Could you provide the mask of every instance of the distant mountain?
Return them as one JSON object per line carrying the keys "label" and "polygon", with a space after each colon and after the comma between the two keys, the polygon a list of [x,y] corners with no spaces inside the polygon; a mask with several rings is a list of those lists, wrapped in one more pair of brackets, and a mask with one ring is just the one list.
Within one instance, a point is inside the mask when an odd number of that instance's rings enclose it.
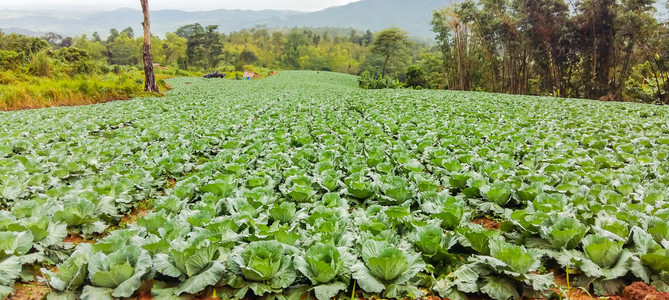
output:
{"label": "distant mountain", "polygon": [[[220,32],[227,32],[259,26],[273,27],[336,27],[375,31],[394,26],[402,28],[414,36],[426,38],[432,37],[429,23],[432,11],[441,7],[449,5],[451,0],[363,0],[345,5],[310,13],[291,11],[264,10],[260,11],[242,10],[218,10],[195,12],[190,12],[175,10],[157,10],[151,12],[153,33],[160,35],[175,30],[181,26],[197,22],[204,25],[219,25]],[[11,10],[0,10],[0,26],[6,32],[16,31],[55,32],[65,35],[91,34],[96,31],[105,36],[112,27],[120,30],[132,26],[136,33],[141,33],[142,11],[128,8],[102,12],[61,12],[49,10],[33,10],[29,11]]]}
{"label": "distant mountain", "polygon": [[45,32],[38,32],[25,29],[17,28],[0,28],[3,32],[10,33],[16,33],[27,36],[39,37],[43,36],[47,33]]}
{"label": "distant mountain", "polygon": [[363,0],[365,1],[354,2],[344,6],[334,7],[312,13],[294,16],[288,19],[280,20],[272,20],[266,25],[270,26],[289,27],[301,26],[312,27],[340,27],[372,30],[377,31],[390,27],[396,26],[408,31],[410,35],[421,37],[432,37],[430,22],[434,10],[449,5],[454,1],[434,0]]}

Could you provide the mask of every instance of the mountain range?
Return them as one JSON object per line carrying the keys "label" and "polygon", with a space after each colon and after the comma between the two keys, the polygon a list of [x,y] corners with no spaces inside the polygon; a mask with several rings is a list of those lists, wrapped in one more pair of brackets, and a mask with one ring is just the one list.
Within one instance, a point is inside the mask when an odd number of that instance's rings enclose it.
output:
{"label": "mountain range", "polygon": [[[320,11],[310,12],[266,10],[231,10],[223,9],[193,12],[174,10],[156,10],[151,12],[152,32],[161,36],[168,32],[172,32],[181,26],[198,22],[203,25],[219,25],[219,31],[224,33],[252,27],[282,28],[303,27],[325,27],[348,28],[376,31],[395,26],[404,29],[412,36],[423,38],[433,37],[430,27],[432,11],[451,4],[451,0],[363,0],[345,5],[328,8]],[[54,32],[64,35],[72,35],[91,34],[97,31],[104,38],[112,27],[120,30],[131,26],[137,34],[141,32],[142,13],[139,9],[124,8],[111,11],[59,11],[46,9],[42,10],[0,10],[0,27],[6,32],[16,32],[24,34],[40,35],[47,32]]]}

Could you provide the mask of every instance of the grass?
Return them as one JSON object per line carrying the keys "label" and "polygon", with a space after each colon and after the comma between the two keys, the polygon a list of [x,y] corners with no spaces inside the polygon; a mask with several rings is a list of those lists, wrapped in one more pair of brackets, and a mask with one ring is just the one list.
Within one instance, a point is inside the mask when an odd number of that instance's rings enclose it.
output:
{"label": "grass", "polygon": [[[68,76],[56,77],[38,77],[12,72],[0,72],[0,111],[10,111],[60,106],[73,106],[94,104],[117,100],[126,100],[134,97],[150,95],[160,96],[144,92],[144,77],[142,71],[137,70],[118,74],[113,73],[89,75],[77,75],[72,78]],[[175,77],[174,72],[164,72],[160,70],[156,74],[160,90],[165,91],[171,89],[170,85],[166,83],[165,79]],[[39,66],[38,59],[34,63]]]}

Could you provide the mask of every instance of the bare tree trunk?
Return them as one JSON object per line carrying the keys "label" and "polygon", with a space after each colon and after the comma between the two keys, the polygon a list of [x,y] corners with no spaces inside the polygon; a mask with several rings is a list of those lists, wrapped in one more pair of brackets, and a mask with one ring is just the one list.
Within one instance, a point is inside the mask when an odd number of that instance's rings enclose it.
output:
{"label": "bare tree trunk", "polygon": [[154,73],[152,57],[151,50],[151,43],[150,22],[149,13],[148,0],[140,0],[143,12],[144,18],[143,24],[144,33],[143,56],[143,60],[145,72],[145,91],[152,92],[159,92]]}

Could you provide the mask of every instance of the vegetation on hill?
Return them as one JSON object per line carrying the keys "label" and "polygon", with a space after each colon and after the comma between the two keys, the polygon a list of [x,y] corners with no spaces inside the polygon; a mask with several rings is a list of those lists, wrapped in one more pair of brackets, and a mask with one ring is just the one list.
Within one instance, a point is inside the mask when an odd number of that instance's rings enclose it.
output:
{"label": "vegetation on hill", "polygon": [[[432,22],[443,57],[445,74],[444,87],[461,90],[481,90],[504,93],[546,95],[595,99],[635,101],[669,105],[669,27],[666,20],[657,19],[655,13],[655,0],[590,0],[576,1],[554,0],[531,1],[521,0],[502,1],[492,0],[470,0],[435,12]],[[669,3],[664,0],[656,4],[664,5]]]}
{"label": "vegetation on hill", "polygon": [[[43,39],[13,34],[4,34],[0,33],[0,110],[10,110],[98,103],[118,99],[124,99],[144,95],[141,71],[134,66],[111,66],[94,53],[84,48],[54,46]],[[163,79],[177,75],[188,75],[184,72],[163,70],[158,76]],[[163,88],[169,87],[164,81],[159,81]]]}

